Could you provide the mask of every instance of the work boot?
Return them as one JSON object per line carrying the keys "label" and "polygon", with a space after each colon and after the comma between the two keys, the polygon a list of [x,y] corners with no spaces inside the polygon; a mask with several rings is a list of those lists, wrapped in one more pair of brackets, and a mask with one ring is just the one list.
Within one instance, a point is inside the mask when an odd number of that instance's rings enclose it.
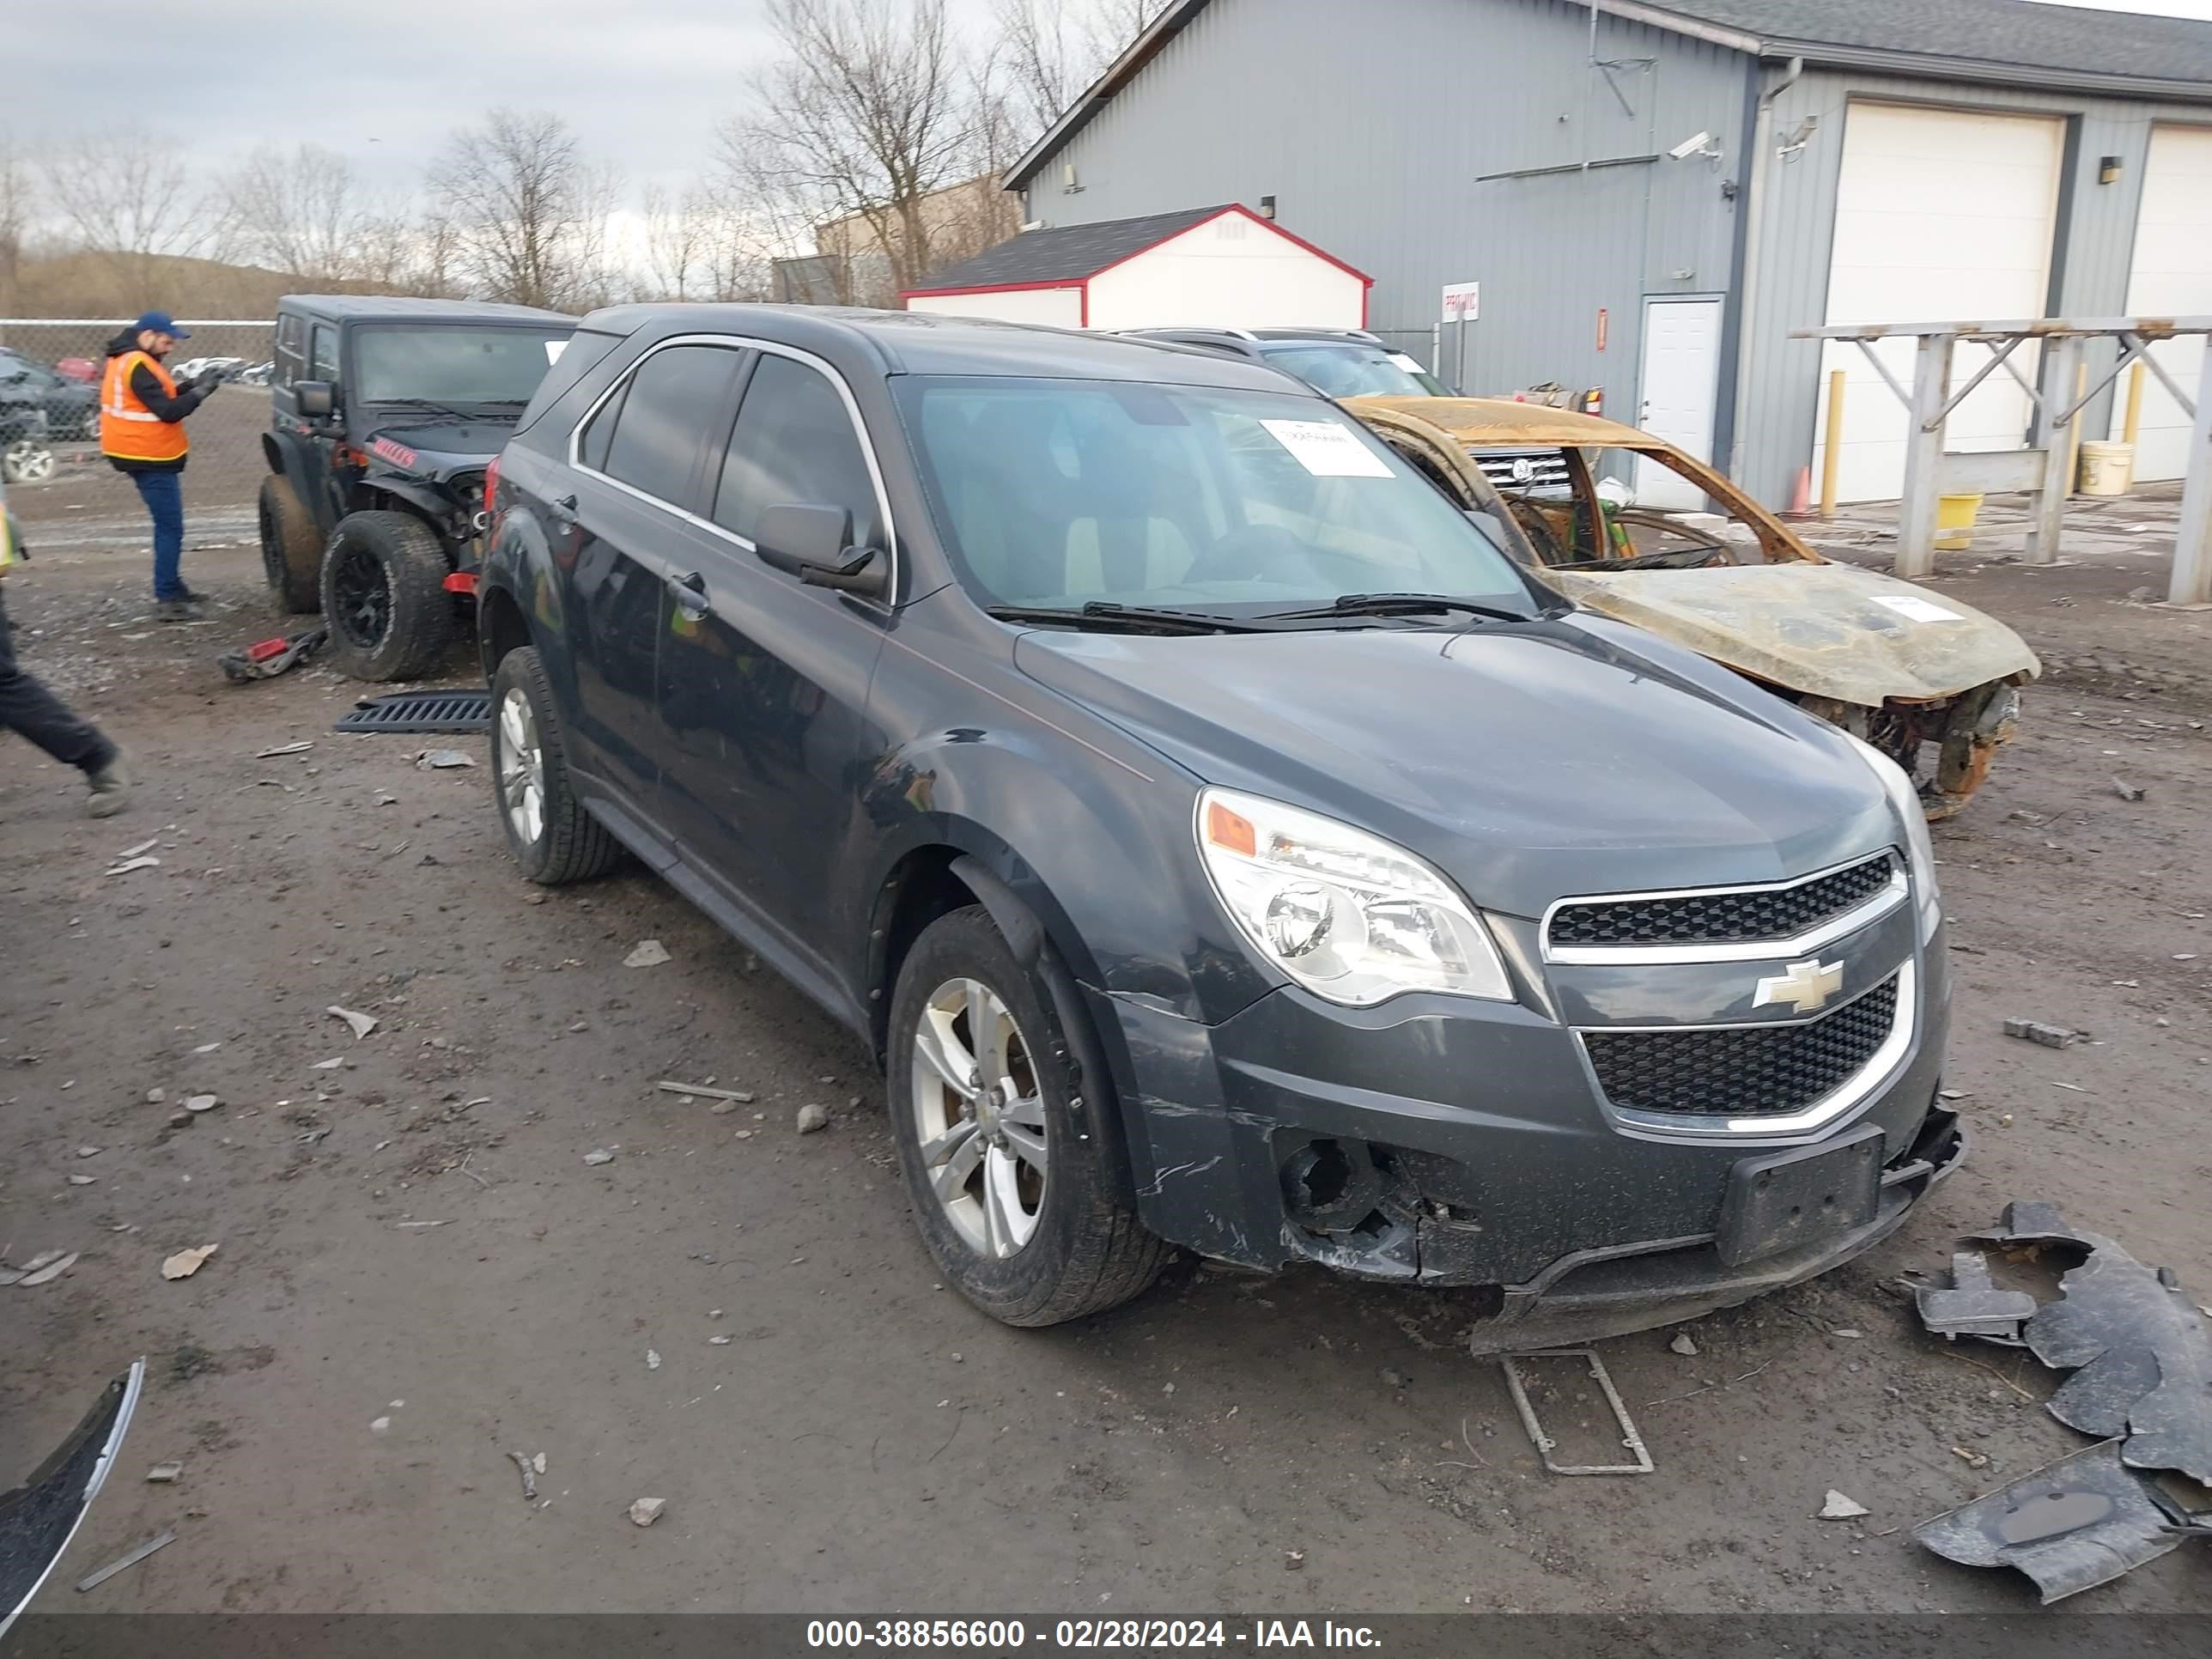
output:
{"label": "work boot", "polygon": [[135,781],[131,775],[125,754],[118,748],[103,765],[87,775],[90,793],[87,808],[88,817],[104,818],[121,813],[127,804],[128,793]]}
{"label": "work boot", "polygon": [[167,623],[191,623],[204,619],[205,612],[198,596],[185,599],[158,601],[155,610],[155,620]]}

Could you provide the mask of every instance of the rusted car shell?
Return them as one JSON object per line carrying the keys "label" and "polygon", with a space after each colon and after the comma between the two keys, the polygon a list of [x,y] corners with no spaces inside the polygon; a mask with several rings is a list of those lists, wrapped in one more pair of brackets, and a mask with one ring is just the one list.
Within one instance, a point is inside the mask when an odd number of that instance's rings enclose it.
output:
{"label": "rusted car shell", "polygon": [[1380,398],[1348,399],[1344,406],[1400,448],[1413,450],[1464,503],[1510,523],[1510,514],[1472,453],[1520,447],[1626,451],[1662,457],[1754,533],[1765,562],[1677,569],[1562,569],[1544,565],[1523,538],[1512,550],[1563,592],[1589,609],[1645,629],[1785,693],[1874,742],[1909,753],[1922,741],[1940,745],[1936,774],[1922,781],[1929,817],[1948,817],[1981,785],[1996,748],[2011,736],[2018,702],[2014,688],[2039,676],[2039,659],[2011,628],[1951,598],[1899,579],[1825,559],[1728,480],[1652,434],[1593,416],[1503,399]]}

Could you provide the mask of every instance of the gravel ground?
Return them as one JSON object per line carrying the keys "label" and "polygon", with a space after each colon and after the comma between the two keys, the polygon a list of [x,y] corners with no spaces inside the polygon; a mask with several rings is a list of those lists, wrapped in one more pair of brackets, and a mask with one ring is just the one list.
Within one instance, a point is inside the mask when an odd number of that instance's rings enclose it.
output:
{"label": "gravel ground", "polygon": [[[758,1610],[1214,1613],[1231,1610],[2023,1610],[2026,1581],[1936,1560],[1909,1526],[2081,1444],[2039,1408],[2051,1380],[2019,1356],[1924,1337],[1896,1283],[2016,1196],[2046,1195],[2212,1297],[2212,1152],[2203,1129],[2212,1047],[2211,617],[2127,602],[2148,562],[2118,556],[2051,571],[1964,568],[1943,586],[2008,618],[2061,661],[1981,800],[1936,835],[1960,954],[1952,1083],[1979,1137],[1972,1163],[1883,1248],[1826,1279],[1694,1324],[1695,1357],[1655,1333],[1604,1346],[1658,1468],[1644,1480],[1558,1480],[1540,1471],[1492,1364],[1465,1356],[1460,1297],[1178,1266],[1156,1291],[1113,1316],[1045,1333],[996,1328],[936,1284],[914,1234],[866,1056],[665,886],[640,872],[548,896],[516,879],[501,849],[483,770],[418,771],[410,738],[339,738],[327,729],[361,689],[315,672],[234,690],[211,667],[216,650],[273,630],[250,549],[197,552],[187,572],[228,607],[214,623],[164,629],[143,620],[143,554],[60,534],[8,586],[26,657],[137,748],[149,781],[130,815],[96,825],[80,817],[77,783],[18,742],[1,745],[0,1247],[82,1252],[61,1279],[0,1294],[0,1484],[27,1469],[131,1356],[149,1356],[150,1382],[120,1468],[41,1605],[52,1610]],[[2074,1604],[2088,1611],[2212,1610],[2212,1551],[2196,1544]],[[179,1541],[83,1597],[63,1586],[133,1542],[173,1525]],[[2087,1029],[2094,1042],[2057,1052],[2000,1036],[2014,1013]],[[757,1103],[720,1114],[652,1088],[665,1077],[753,1091]],[[108,877],[118,853],[155,837],[159,866]],[[218,1244],[194,1277],[164,1281],[165,1256]],[[1864,1520],[1814,1520],[1830,1487],[1867,1506]],[[530,1504],[508,1453],[546,1457]],[[634,970],[622,958],[649,936],[673,959]],[[829,1131],[799,1139],[794,1115],[824,1105]],[[649,1530],[624,1513],[646,1496],[667,1501]],[[380,1022],[356,1042],[330,1005]],[[176,1122],[179,1101],[202,1092],[222,1103]]]}

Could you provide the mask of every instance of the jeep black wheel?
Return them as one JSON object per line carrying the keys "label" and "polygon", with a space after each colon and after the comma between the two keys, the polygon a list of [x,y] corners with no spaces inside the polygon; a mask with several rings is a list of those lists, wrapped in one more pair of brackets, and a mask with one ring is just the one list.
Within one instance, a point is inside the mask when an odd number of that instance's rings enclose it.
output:
{"label": "jeep black wheel", "polygon": [[320,609],[320,569],[323,543],[312,516],[285,478],[273,475],[263,480],[258,498],[258,526],[265,580],[281,610],[294,614],[310,614]]}
{"label": "jeep black wheel", "polygon": [[449,568],[441,544],[428,526],[404,513],[366,510],[340,520],[324,559],[320,574],[321,605],[330,629],[330,659],[342,672],[363,680],[390,681],[418,678],[438,664],[454,633],[452,597],[442,587]]}

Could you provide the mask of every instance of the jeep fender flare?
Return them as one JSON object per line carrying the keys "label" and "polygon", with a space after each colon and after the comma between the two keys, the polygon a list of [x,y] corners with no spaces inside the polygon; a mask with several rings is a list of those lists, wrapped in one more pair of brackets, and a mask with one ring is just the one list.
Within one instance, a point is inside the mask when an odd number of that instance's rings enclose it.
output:
{"label": "jeep fender flare", "polygon": [[283,478],[315,524],[319,533],[326,538],[331,526],[327,520],[329,503],[313,486],[313,474],[302,441],[293,434],[264,432],[260,436],[264,456],[271,472]]}
{"label": "jeep fender flare", "polygon": [[453,550],[448,528],[459,511],[453,503],[434,489],[389,473],[371,471],[362,480],[360,489],[377,492],[412,510],[416,516],[423,518],[446,546],[449,564],[453,561]]}

